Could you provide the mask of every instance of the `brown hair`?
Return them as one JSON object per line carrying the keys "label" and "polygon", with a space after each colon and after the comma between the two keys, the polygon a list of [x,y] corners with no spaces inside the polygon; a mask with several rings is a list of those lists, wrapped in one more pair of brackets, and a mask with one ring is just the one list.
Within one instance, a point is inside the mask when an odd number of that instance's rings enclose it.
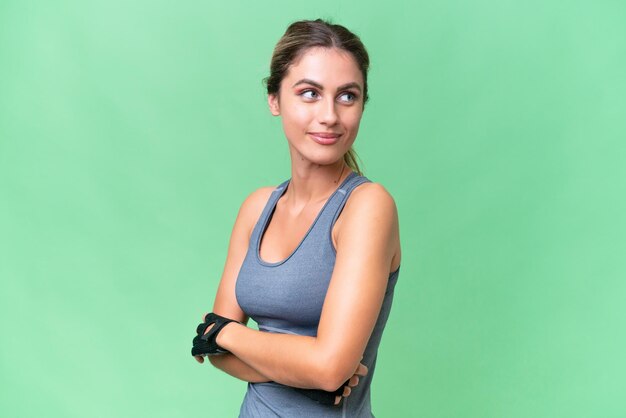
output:
{"label": "brown hair", "polygon": [[[276,45],[272,57],[270,67],[270,75],[264,79],[268,94],[279,94],[280,85],[290,66],[307,50],[314,47],[338,48],[350,53],[354,59],[362,74],[364,82],[363,107],[368,100],[367,74],[369,67],[369,56],[360,38],[343,26],[330,23],[321,19],[297,21],[291,24]],[[352,146],[344,155],[344,162],[354,171],[361,176],[362,173],[357,162],[358,157]]]}

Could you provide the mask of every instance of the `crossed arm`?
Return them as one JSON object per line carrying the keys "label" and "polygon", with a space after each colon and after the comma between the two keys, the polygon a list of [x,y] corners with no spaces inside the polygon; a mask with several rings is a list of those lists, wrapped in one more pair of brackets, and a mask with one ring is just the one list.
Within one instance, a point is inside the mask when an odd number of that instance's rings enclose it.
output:
{"label": "crossed arm", "polygon": [[[233,354],[209,357],[213,365],[234,376],[250,382],[275,381],[289,386],[334,391],[355,373],[373,329],[382,303],[398,239],[398,219],[394,201],[382,186],[375,183],[365,183],[354,190],[343,211],[341,229],[336,239],[337,258],[324,304],[316,337],[269,333],[257,331],[240,324],[231,323],[222,328],[216,342]],[[235,299],[235,281],[247,250],[251,230],[267,199],[269,188],[263,188],[250,195],[242,205],[231,236],[226,263],[213,308],[214,313],[246,323],[247,319]]]}

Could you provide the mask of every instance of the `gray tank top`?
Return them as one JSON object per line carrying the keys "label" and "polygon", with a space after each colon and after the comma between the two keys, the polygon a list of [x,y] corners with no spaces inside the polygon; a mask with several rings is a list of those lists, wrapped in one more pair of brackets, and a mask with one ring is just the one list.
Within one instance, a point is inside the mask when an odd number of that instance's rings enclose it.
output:
{"label": "gray tank top", "polygon": [[[332,242],[331,230],[354,187],[371,180],[352,172],[326,202],[303,239],[293,252],[284,260],[271,263],[261,259],[259,250],[262,234],[266,231],[278,201],[288,188],[289,180],[282,183],[273,191],[252,232],[247,253],[240,269],[236,284],[236,298],[243,312],[257,323],[260,331],[311,336],[316,336],[323,304],[335,263],[336,251]],[[369,372],[340,407],[321,405],[287,386],[275,382],[261,383],[248,383],[247,391],[240,409],[240,417],[371,417],[370,388],[375,369],[378,348],[391,306],[395,286],[399,272],[399,266],[389,277],[386,291],[380,313],[361,362],[369,368]]]}

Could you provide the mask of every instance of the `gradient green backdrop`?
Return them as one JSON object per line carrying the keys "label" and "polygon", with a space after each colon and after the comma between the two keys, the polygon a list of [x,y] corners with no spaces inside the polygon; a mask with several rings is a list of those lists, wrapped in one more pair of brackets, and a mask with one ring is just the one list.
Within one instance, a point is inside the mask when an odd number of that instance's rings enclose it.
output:
{"label": "gradient green backdrop", "polygon": [[231,417],[237,414],[246,384],[191,359],[190,342],[201,314],[210,308],[223,265],[230,231],[241,201],[256,187],[278,184],[290,176],[289,158],[279,122],[267,110],[262,84],[273,46],[291,20],[328,17],[358,32],[371,53],[371,96],[356,144],[368,177],[383,184],[395,197],[400,213],[403,262],[394,305],[381,347],[373,394],[373,410],[378,417],[626,417],[626,243],[626,145],[626,4],[622,1],[314,1],[25,1],[3,0],[0,5],[0,414],[4,417]]}

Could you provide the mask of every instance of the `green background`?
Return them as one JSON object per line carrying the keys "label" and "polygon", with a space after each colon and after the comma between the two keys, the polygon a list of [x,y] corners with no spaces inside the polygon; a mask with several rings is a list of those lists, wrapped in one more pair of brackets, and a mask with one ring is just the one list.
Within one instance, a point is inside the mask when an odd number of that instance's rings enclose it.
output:
{"label": "green background", "polygon": [[25,1],[5,0],[0,5],[0,414],[4,417],[229,417],[237,414],[246,384],[191,359],[190,342],[201,314],[210,309],[225,258],[230,231],[240,203],[255,188],[278,184],[290,177],[289,156],[279,120],[269,115],[261,82],[266,75],[273,46],[292,20],[329,17],[358,33],[371,53],[371,96],[355,146],[369,178],[383,184],[397,200],[404,257],[394,305],[381,347],[371,402],[378,417],[624,417],[626,378],[626,197],[626,4],[622,1],[314,1]]}

